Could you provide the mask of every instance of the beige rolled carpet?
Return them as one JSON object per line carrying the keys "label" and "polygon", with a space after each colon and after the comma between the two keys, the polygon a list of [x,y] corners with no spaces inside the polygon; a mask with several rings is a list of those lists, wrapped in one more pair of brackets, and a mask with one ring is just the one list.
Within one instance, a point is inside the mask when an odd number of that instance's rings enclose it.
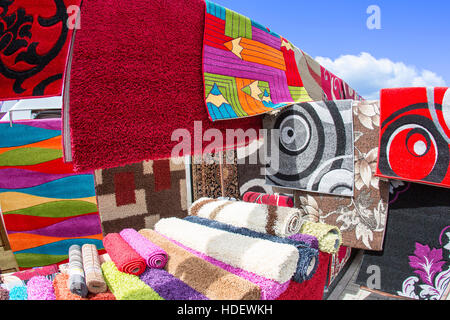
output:
{"label": "beige rolled carpet", "polygon": [[251,282],[222,269],[202,259],[178,246],[165,237],[153,230],[147,229],[143,229],[138,232],[167,252],[169,258],[165,268],[165,270],[205,296],[212,300],[260,300],[261,291],[259,287]]}
{"label": "beige rolled carpet", "polygon": [[220,200],[208,198],[201,198],[192,204],[188,211],[189,215],[197,216],[208,219],[213,220],[241,228],[246,228],[258,232],[286,238],[295,234],[299,233],[304,213],[303,209],[271,206],[254,203],[249,203],[241,201],[234,201]]}
{"label": "beige rolled carpet", "polygon": [[83,244],[82,249],[83,268],[84,270],[86,283],[88,288],[88,291],[95,294],[102,293],[107,291],[107,286],[103,276],[99,259],[97,248],[94,244]]}

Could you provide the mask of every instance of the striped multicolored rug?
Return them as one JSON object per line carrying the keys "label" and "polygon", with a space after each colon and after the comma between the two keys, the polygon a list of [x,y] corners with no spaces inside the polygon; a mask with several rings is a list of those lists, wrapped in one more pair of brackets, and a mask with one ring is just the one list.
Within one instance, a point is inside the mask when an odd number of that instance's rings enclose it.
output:
{"label": "striped multicolored rug", "polygon": [[99,249],[103,249],[102,232],[97,206],[93,173],[79,174],[75,173],[71,164],[64,163],[62,157],[61,130],[61,119],[16,121],[11,127],[9,123],[0,123],[0,204],[9,240],[19,267],[23,269],[66,262],[68,258],[68,250],[71,245],[95,244]]}

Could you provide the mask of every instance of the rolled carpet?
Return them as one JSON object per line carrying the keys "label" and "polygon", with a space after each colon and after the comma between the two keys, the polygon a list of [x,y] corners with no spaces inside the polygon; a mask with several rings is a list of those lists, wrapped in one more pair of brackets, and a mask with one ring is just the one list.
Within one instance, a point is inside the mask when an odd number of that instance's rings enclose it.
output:
{"label": "rolled carpet", "polygon": [[99,260],[98,252],[97,247],[93,244],[84,244],[82,247],[82,251],[83,269],[85,274],[86,282],[87,287],[89,292],[95,294],[102,293],[107,291],[107,286],[103,276]]}
{"label": "rolled carpet", "polygon": [[146,238],[133,229],[125,229],[120,232],[120,236],[145,260],[148,267],[162,269],[167,262],[167,253],[159,247],[151,242]]}
{"label": "rolled carpet", "polygon": [[9,300],[9,292],[6,288],[0,287],[0,301],[3,300]]}
{"label": "rolled carpet", "polygon": [[68,272],[69,276],[68,280],[67,285],[71,292],[78,295],[82,297],[86,297],[88,293],[88,289],[86,284],[84,271],[83,268],[82,256],[81,247],[78,245],[72,245],[69,249],[69,267]]}
{"label": "rolled carpet", "polygon": [[77,294],[72,293],[69,288],[68,289],[67,283],[69,279],[69,275],[64,273],[58,273],[53,280],[53,286],[56,299],[57,300],[86,300],[86,298],[84,298]]}
{"label": "rolled carpet", "polygon": [[275,195],[259,193],[255,192],[246,192],[243,197],[243,201],[247,202],[274,206],[285,207],[293,208],[294,206],[294,201],[292,197],[275,194]]}
{"label": "rolled carpet", "polygon": [[140,279],[158,293],[163,299],[168,300],[184,301],[191,300],[209,300],[209,299],[183,282],[166,271],[162,269],[157,269],[147,268],[145,272],[140,275]]}
{"label": "rolled carpet", "polygon": [[161,296],[136,276],[131,274],[120,272],[113,261],[102,263],[101,266],[105,280],[112,293],[113,293],[117,300],[164,300]]}
{"label": "rolled carpet", "polygon": [[110,292],[101,293],[97,294],[89,293],[87,297],[83,298],[80,296],[72,293],[67,286],[68,274],[61,273],[57,274],[53,280],[53,286],[55,294],[56,300],[116,300],[115,296]]}
{"label": "rolled carpet", "polygon": [[165,236],[181,243],[186,246],[230,265],[259,275],[266,278],[282,283],[289,281],[295,274],[299,257],[298,250],[292,245],[277,243],[263,239],[251,237],[209,227],[177,218],[161,219],[155,226],[155,230]]}
{"label": "rolled carpet", "polygon": [[24,286],[16,286],[11,289],[9,293],[9,300],[28,300],[28,298],[27,287],[23,285]]}
{"label": "rolled carpet", "polygon": [[196,216],[213,220],[239,227],[247,228],[254,231],[282,237],[288,237],[294,234],[299,233],[302,221],[302,210],[283,207],[270,206],[240,201],[232,201],[218,200],[207,198],[201,198],[192,204],[188,211],[189,215]]}
{"label": "rolled carpet", "polygon": [[309,222],[311,221],[304,221],[301,227],[300,232],[302,234],[306,234],[311,235],[317,238],[319,243],[319,249],[324,252],[333,254],[338,252],[340,247],[342,243],[342,236],[340,231],[338,227],[329,225],[328,224]]}
{"label": "rolled carpet", "polygon": [[312,248],[317,249],[319,249],[319,244],[318,239],[314,236],[306,234],[296,234],[289,237],[287,238],[289,239],[301,242],[303,242]]}
{"label": "rolled carpet", "polygon": [[327,277],[331,258],[331,254],[320,252],[319,255],[319,266],[313,278],[309,280],[302,283],[298,283],[292,280],[286,291],[285,291],[275,300],[322,300],[327,282]]}
{"label": "rolled carpet", "polygon": [[205,296],[212,300],[260,300],[260,288],[251,282],[222,269],[200,258],[178,246],[162,235],[150,229],[143,229],[138,232],[166,251],[169,257],[165,268],[168,272]]}
{"label": "rolled carpet", "polygon": [[110,233],[104,237],[103,242],[105,249],[113,262],[114,262],[120,272],[122,272],[138,276],[144,272],[146,267],[146,262],[118,233]]}
{"label": "rolled carpet", "polygon": [[28,300],[56,300],[55,294],[52,281],[44,276],[33,276],[27,283],[27,290]]}
{"label": "rolled carpet", "polygon": [[318,249],[314,249],[304,242],[260,233],[244,228],[239,228],[216,221],[193,216],[189,216],[184,219],[185,220],[212,228],[246,236],[253,238],[262,239],[277,243],[291,245],[297,248],[299,256],[295,273],[293,277],[293,280],[299,283],[311,279],[317,269],[319,260],[318,259],[319,253]]}
{"label": "rolled carpet", "polygon": [[200,258],[231,273],[249,281],[255,284],[260,288],[261,292],[261,300],[274,300],[282,294],[290,285],[291,281],[281,284],[277,282],[260,276],[242,269],[231,266],[223,262],[208,256],[204,254],[187,247],[176,241],[171,239],[172,242]]}

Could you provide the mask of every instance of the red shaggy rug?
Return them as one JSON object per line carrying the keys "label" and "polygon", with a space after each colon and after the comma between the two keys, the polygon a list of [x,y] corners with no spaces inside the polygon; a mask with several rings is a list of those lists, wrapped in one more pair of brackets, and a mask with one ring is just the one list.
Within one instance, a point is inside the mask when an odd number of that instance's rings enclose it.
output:
{"label": "red shaggy rug", "polygon": [[[90,169],[107,168],[148,160],[156,160],[170,157],[172,150],[180,142],[171,140],[173,131],[184,128],[193,138],[195,121],[199,121],[202,128],[200,133],[213,127],[223,133],[228,129],[261,129],[261,118],[253,118],[230,122],[212,123],[205,108],[202,69],[202,53],[205,16],[205,2],[201,0],[139,0],[124,2],[109,0],[91,0],[83,2],[81,13],[81,28],[76,32],[70,81],[70,104],[65,104],[66,118],[70,124],[70,140],[68,124],[64,128],[66,138],[64,142],[66,147],[65,161],[72,161],[76,170],[81,171]],[[205,141],[203,147],[208,146],[211,142]]]}

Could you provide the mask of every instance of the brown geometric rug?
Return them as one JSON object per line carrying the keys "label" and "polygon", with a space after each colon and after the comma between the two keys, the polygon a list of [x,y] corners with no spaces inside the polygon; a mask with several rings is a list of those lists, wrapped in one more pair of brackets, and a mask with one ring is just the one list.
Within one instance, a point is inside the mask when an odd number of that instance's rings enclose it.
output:
{"label": "brown geometric rug", "polygon": [[184,218],[187,214],[187,196],[186,173],[184,159],[178,164],[168,159],[165,160],[147,161],[116,168],[95,170],[95,183],[100,217],[104,234],[119,232],[126,228],[132,228],[138,230],[145,228],[153,228],[154,224],[162,218],[175,217]]}

